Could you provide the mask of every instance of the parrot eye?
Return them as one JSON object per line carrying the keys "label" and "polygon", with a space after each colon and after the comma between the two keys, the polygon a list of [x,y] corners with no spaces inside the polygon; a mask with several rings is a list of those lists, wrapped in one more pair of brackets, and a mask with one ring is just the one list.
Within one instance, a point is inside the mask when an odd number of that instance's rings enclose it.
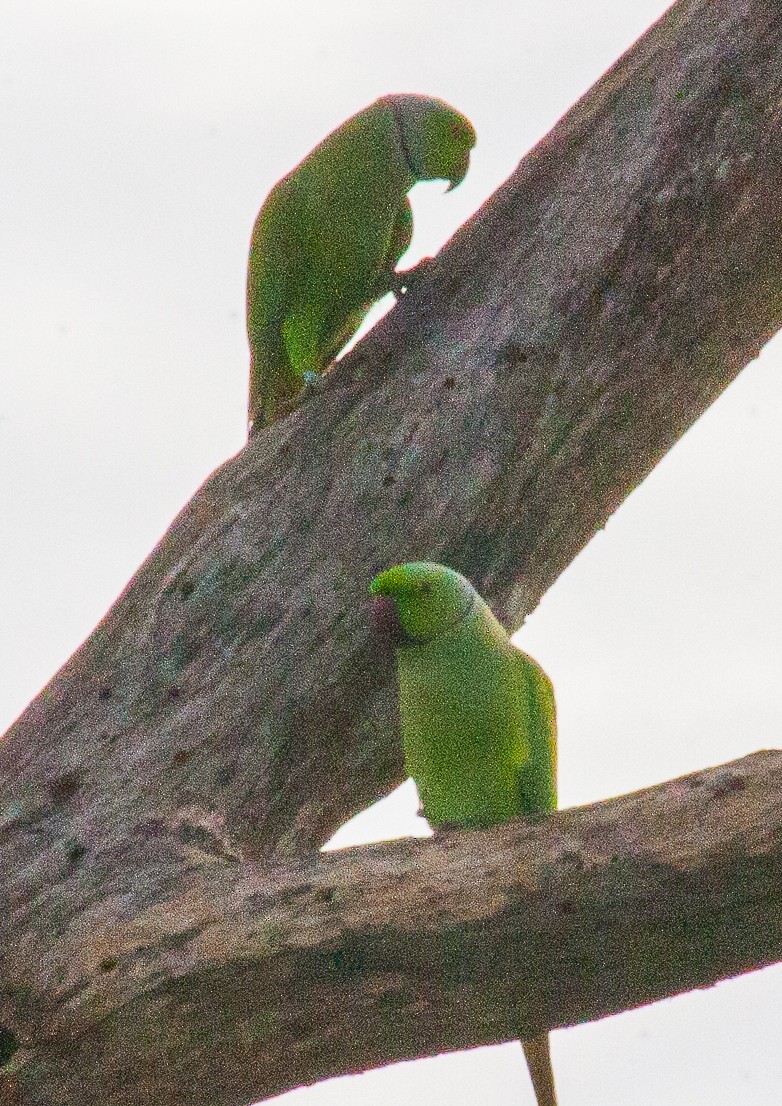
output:
{"label": "parrot eye", "polygon": [[422,581],[419,586],[419,593],[426,595],[430,594],[432,590],[432,586],[431,582],[427,581]]}

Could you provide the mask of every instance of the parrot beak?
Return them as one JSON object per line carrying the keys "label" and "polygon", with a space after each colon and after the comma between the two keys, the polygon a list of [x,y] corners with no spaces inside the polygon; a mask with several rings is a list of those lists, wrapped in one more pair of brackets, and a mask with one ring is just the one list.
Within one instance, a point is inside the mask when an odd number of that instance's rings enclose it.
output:
{"label": "parrot beak", "polygon": [[464,151],[463,155],[454,170],[453,175],[449,178],[449,184],[446,190],[446,193],[457,187],[463,180],[469,168],[470,158],[470,149]]}
{"label": "parrot beak", "polygon": [[407,638],[398,611],[396,602],[387,595],[375,595],[373,598],[370,619],[370,625],[373,635],[381,642],[391,647],[395,647],[404,643]]}

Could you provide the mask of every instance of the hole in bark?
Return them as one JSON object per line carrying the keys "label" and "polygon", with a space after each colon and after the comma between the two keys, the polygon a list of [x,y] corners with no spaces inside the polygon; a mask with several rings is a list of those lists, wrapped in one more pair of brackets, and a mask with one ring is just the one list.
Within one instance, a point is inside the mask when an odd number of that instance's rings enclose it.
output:
{"label": "hole in bark", "polygon": [[331,956],[332,966],[337,972],[352,975],[361,974],[364,970],[364,964],[363,957],[357,949],[342,948],[334,951]]}
{"label": "hole in bark", "polygon": [[181,691],[178,687],[175,686],[170,688],[168,694],[170,699],[176,699],[180,697]]}
{"label": "hole in bark", "polygon": [[384,487],[389,487],[395,483],[395,478],[392,474],[387,474],[383,479],[382,483]]}
{"label": "hole in bark", "polygon": [[455,387],[455,377],[449,376],[444,379],[443,384],[444,389],[451,389]]}
{"label": "hole in bark", "polygon": [[106,701],[110,699],[112,695],[112,690],[109,686],[101,687],[98,693],[98,697],[100,701]]}
{"label": "hole in bark", "polygon": [[570,901],[567,900],[560,903],[558,907],[559,913],[565,916],[572,915],[575,911],[575,905]]}
{"label": "hole in bark", "polygon": [[102,972],[107,973],[116,969],[118,965],[118,960],[112,956],[102,961],[99,966]]}
{"label": "hole in bark", "polygon": [[180,587],[180,593],[183,599],[188,599],[192,595],[195,590],[195,584],[189,580],[185,580]]}
{"label": "hole in bark", "polygon": [[528,359],[528,351],[520,344],[514,341],[510,341],[500,349],[497,358],[496,364],[508,369],[512,369],[517,366],[526,363]]}
{"label": "hole in bark", "polygon": [[178,766],[185,764],[192,756],[194,751],[191,749],[180,749],[173,755],[173,763]]}
{"label": "hole in bark", "polygon": [[4,1026],[0,1026],[0,1068],[7,1063],[20,1046],[18,1040],[12,1032]]}
{"label": "hole in bark", "polygon": [[81,787],[87,774],[85,769],[79,768],[63,774],[48,782],[49,793],[53,801],[60,803],[69,800]]}
{"label": "hole in bark", "polygon": [[67,856],[71,864],[74,865],[84,856],[87,850],[85,845],[75,839],[71,839],[67,844]]}
{"label": "hole in bark", "polygon": [[719,779],[712,788],[712,793],[717,796],[722,796],[737,791],[743,791],[746,787],[746,783],[745,779],[739,776],[728,774]]}

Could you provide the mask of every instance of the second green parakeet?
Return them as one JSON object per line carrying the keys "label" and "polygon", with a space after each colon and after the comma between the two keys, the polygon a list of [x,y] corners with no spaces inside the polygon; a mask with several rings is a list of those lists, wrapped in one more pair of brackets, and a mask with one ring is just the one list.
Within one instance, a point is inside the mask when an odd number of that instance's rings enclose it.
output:
{"label": "second green parakeet", "polygon": [[[379,574],[372,582],[374,628],[396,644],[401,725],[406,769],[417,785],[423,810],[430,824],[459,823],[480,828],[502,823],[517,816],[556,810],[556,720],[552,685],[537,663],[516,647],[484,601],[465,577],[446,566],[425,561],[394,566]],[[547,1034],[522,1042],[539,1106],[557,1106]]]}
{"label": "second green parakeet", "polygon": [[250,245],[247,291],[247,327],[251,353],[249,419],[255,428],[273,421],[285,406],[325,369],[357,330],[372,303],[400,284],[394,268],[412,238],[412,212],[406,195],[417,181],[448,179],[451,189],[464,179],[476,137],[469,120],[441,100],[413,94],[384,96],[342,124],[273,188],[257,216]]}

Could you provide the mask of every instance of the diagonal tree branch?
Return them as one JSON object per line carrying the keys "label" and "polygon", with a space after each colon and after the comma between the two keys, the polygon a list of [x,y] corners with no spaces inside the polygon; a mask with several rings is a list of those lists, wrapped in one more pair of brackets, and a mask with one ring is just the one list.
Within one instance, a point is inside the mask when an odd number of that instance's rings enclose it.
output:
{"label": "diagonal tree branch", "polygon": [[[522,820],[488,831],[445,832],[429,839],[331,853],[277,869],[261,863],[192,865],[185,884],[170,899],[149,904],[116,901],[53,945],[45,962],[27,967],[25,974],[58,980],[49,1005],[39,1008],[24,1029],[38,1068],[34,1084],[19,1052],[19,1073],[0,1074],[3,1102],[110,1102],[114,1106],[235,1106],[322,1078],[396,1060],[508,1039],[613,1013],[782,959],[782,752],[766,752],[611,801],[550,816],[537,824]],[[29,1091],[43,1083],[47,1096],[36,1100]]]}
{"label": "diagonal tree branch", "polygon": [[[0,986],[7,1032],[34,1046],[24,1063],[25,1102],[90,1103],[61,1074],[87,1041],[106,1058],[125,1041],[128,1081],[143,1070],[144,1093],[161,1103],[187,1101],[167,1079],[160,1049],[217,1050],[216,1041],[193,1038],[184,1023],[199,1024],[195,1008],[174,1020],[154,1050],[139,1026],[61,989],[87,968],[76,933],[113,930],[119,911],[140,919],[184,899],[197,857],[216,860],[196,877],[220,917],[225,866],[249,856],[277,859],[304,854],[401,777],[391,666],[367,642],[364,594],[373,572],[389,563],[421,556],[451,563],[470,576],[510,627],[516,624],[622,500],[781,324],[782,306],[782,11],[759,0],[681,0],[555,128],[481,212],[455,237],[410,296],[332,373],[325,390],[257,438],[205,483],[100,626],[0,742]],[[171,975],[179,942],[163,927],[154,955],[163,981]],[[158,1058],[154,1069],[141,1063],[145,1050]],[[289,1019],[302,996],[290,996]]]}
{"label": "diagonal tree branch", "polygon": [[401,779],[390,672],[368,648],[364,596],[372,573],[391,562],[420,557],[445,561],[463,570],[514,628],[622,500],[778,327],[782,316],[782,18],[777,7],[751,0],[687,0],[678,5],[578,104],[436,260],[427,279],[334,371],[325,392],[255,439],[204,485],[90,640],[10,731],[0,756],[4,793],[26,792],[45,804],[50,781],[66,771],[89,775],[74,831],[95,847],[126,838],[137,823],[202,799],[257,851],[305,849],[321,843],[346,818]]}

